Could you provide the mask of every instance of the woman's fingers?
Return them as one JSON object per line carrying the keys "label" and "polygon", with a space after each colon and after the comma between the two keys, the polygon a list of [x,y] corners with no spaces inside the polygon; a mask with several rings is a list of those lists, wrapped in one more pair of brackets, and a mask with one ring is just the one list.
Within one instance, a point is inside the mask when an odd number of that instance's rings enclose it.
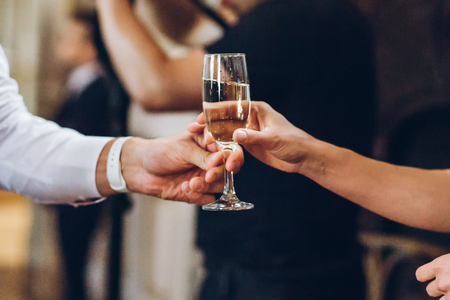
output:
{"label": "woman's fingers", "polygon": [[442,295],[445,293],[439,289],[437,285],[437,281],[435,280],[434,280],[427,285],[426,290],[429,296],[433,297],[437,297]]}
{"label": "woman's fingers", "polygon": [[242,147],[239,146],[231,153],[226,162],[226,167],[229,172],[233,172],[235,173],[239,172],[239,171],[244,163],[244,155]]}
{"label": "woman's fingers", "polygon": [[197,122],[201,125],[204,125],[205,124],[204,115],[202,112],[197,118]]}

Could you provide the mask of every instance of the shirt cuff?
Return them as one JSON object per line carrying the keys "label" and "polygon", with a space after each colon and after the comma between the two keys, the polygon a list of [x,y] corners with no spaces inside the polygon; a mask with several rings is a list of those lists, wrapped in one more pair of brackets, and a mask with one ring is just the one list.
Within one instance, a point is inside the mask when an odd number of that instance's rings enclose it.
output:
{"label": "shirt cuff", "polygon": [[[90,199],[101,197],[96,185],[96,169],[99,156],[104,147],[112,138],[102,137],[81,136],[76,138],[71,139],[65,144],[63,154],[58,158],[59,169],[62,173],[60,175],[61,180],[62,188],[66,190],[66,198],[70,196],[72,200],[67,204],[75,204],[77,202],[84,202]],[[94,202],[100,202],[99,199]]]}

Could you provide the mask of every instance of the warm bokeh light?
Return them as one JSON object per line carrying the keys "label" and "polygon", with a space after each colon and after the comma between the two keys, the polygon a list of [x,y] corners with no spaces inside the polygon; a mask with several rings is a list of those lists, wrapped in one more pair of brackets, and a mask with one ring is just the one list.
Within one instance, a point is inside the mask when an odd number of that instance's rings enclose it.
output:
{"label": "warm bokeh light", "polygon": [[0,191],[0,268],[5,267],[9,268],[14,267],[25,266],[28,260],[29,248],[29,239],[32,217],[32,204],[27,198],[8,192]]}

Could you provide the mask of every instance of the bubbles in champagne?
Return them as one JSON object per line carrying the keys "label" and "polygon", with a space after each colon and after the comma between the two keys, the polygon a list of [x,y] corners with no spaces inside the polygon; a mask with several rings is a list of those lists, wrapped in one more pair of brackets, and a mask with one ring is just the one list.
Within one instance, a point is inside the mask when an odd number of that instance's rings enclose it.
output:
{"label": "bubbles in champagne", "polygon": [[204,80],[203,87],[203,102],[216,102],[229,101],[250,100],[250,88],[249,84],[246,84],[234,82],[219,82],[215,80]]}
{"label": "bubbles in champagne", "polygon": [[205,80],[203,92],[203,109],[205,117],[205,121],[209,132],[216,141],[220,143],[233,143],[232,135],[234,131],[239,128],[246,128],[247,126],[250,109],[250,97],[248,84],[219,82],[212,80]]}

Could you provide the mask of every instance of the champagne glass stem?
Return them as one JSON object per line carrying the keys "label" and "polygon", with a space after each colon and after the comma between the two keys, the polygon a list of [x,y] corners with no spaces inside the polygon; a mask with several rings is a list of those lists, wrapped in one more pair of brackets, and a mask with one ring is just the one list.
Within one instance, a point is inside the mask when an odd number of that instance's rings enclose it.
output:
{"label": "champagne glass stem", "polygon": [[[220,198],[223,200],[228,201],[237,200],[234,185],[234,181],[233,172],[228,172],[226,168],[225,166],[224,170],[224,183],[223,196]],[[222,146],[221,149],[224,154],[224,167],[225,165],[226,167],[226,162],[228,158],[233,152],[236,146],[234,145],[230,145],[232,146],[226,145],[228,146]]]}
{"label": "champagne glass stem", "polygon": [[239,200],[235,193],[233,173],[226,170],[226,162],[229,157],[234,151],[237,145],[236,143],[228,144],[225,145],[218,143],[220,149],[224,155],[224,186],[223,193],[219,199],[215,202],[202,206],[203,210],[218,211],[222,211],[245,210],[251,209],[255,206],[251,203],[243,202]]}
{"label": "champagne glass stem", "polygon": [[[233,172],[228,172],[226,167],[224,170],[225,183],[223,187],[223,195],[228,198],[227,199],[231,200],[236,197],[236,193],[234,189],[234,183]],[[223,163],[225,167],[229,156],[233,153],[234,148],[224,148],[224,156]],[[231,151],[231,153],[227,153],[227,152]]]}

